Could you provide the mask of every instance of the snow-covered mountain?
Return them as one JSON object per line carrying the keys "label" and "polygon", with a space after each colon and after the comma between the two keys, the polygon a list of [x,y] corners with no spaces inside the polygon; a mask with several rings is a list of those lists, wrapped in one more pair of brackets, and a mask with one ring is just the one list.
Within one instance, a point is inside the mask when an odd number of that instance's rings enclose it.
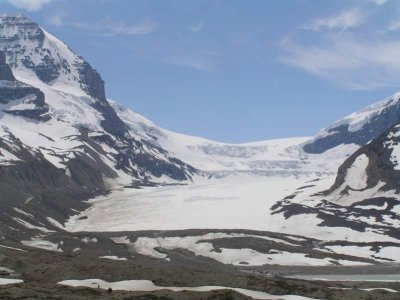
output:
{"label": "snow-covered mountain", "polygon": [[[24,206],[33,215],[39,216],[31,223],[46,222],[45,214],[62,223],[76,209],[83,208],[82,199],[106,192],[113,185],[134,185],[153,184],[157,182],[190,180],[197,170],[170,154],[166,150],[131,132],[106,99],[103,79],[83,58],[78,56],[63,43],[45,31],[35,23],[21,15],[1,15],[0,20],[0,116],[1,121],[0,134],[0,160],[2,179],[1,199],[5,218],[15,218],[15,207]],[[60,195],[60,199],[54,200],[55,194]]]}
{"label": "snow-covered mountain", "polygon": [[366,144],[390,128],[400,120],[400,93],[396,93],[388,98],[379,102],[373,104],[359,111],[353,113],[339,120],[332,125],[322,130],[311,140],[304,145],[305,152],[310,153],[322,153],[339,145],[344,144],[355,144],[361,146]]}
{"label": "snow-covered mountain", "polygon": [[307,187],[275,205],[274,209],[279,213],[284,213],[286,217],[312,214],[322,221],[320,226],[340,227],[344,226],[362,232],[374,232],[398,239],[400,238],[399,224],[400,214],[400,187],[399,183],[400,175],[399,161],[400,155],[400,125],[396,124],[366,145],[359,149],[343,162],[333,183],[329,180],[323,180]]}
{"label": "snow-covered mountain", "polygon": [[[67,166],[69,160],[76,156],[88,154],[98,163],[105,165],[121,175],[125,174],[140,180],[155,180],[163,174],[177,180],[185,180],[190,178],[195,170],[177,159],[169,156],[165,150],[147,143],[146,139],[139,139],[131,134],[127,126],[119,117],[106,99],[103,79],[83,58],[78,56],[63,43],[42,29],[38,25],[22,15],[11,16],[3,15],[0,19],[0,49],[6,56],[6,60],[17,80],[2,80],[4,87],[17,83],[17,90],[22,92],[22,85],[30,85],[35,87],[39,96],[36,100],[29,103],[14,91],[12,97],[5,100],[7,107],[2,106],[2,125],[7,127],[8,132],[13,133],[20,138],[22,143],[40,150],[44,157],[57,167],[64,169],[66,173],[71,173]],[[35,115],[24,115],[25,118],[15,118],[22,110],[27,111],[34,104],[42,110]],[[107,173],[104,177],[115,177],[118,175]]]}
{"label": "snow-covered mountain", "polygon": [[[1,15],[0,20],[0,200],[1,207],[0,235],[34,245],[28,238],[38,237],[42,240],[53,231],[118,231],[212,229],[241,229],[267,231],[304,236],[308,246],[320,256],[323,251],[332,256],[342,255],[340,245],[346,244],[350,247],[375,247],[379,242],[381,246],[399,248],[397,196],[398,190],[398,126],[393,126],[400,121],[400,96],[396,95],[341,120],[313,137],[272,140],[243,144],[228,144],[172,132],[161,128],[145,118],[107,98],[100,74],[66,45],[24,16]],[[382,253],[379,258],[400,261],[400,256]],[[373,251],[361,257],[362,262],[375,260]]]}

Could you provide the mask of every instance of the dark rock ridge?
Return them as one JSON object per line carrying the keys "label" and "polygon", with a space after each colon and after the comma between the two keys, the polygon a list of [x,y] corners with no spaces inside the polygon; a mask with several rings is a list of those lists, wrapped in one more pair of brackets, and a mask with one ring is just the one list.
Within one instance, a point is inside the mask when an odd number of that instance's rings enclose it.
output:
{"label": "dark rock ridge", "polygon": [[[67,165],[71,175],[67,176],[64,170],[57,168],[52,164],[38,151],[30,148],[13,135],[9,133],[7,137],[0,138],[0,158],[5,150],[19,159],[0,166],[0,204],[2,208],[0,214],[0,235],[13,239],[31,236],[39,232],[33,226],[39,227],[54,228],[53,224],[49,223],[47,216],[62,224],[69,216],[75,214],[74,210],[80,210],[89,206],[83,200],[106,192],[103,180],[104,173],[111,176],[116,174],[105,165],[95,166],[100,163],[95,161],[88,154],[82,154],[69,161]],[[23,210],[25,214],[18,213],[17,210]],[[25,226],[22,222],[26,222],[32,226]]]}
{"label": "dark rock ridge", "polygon": [[[399,145],[400,139],[400,124],[397,124],[379,136],[370,143],[360,148],[347,159],[344,162],[339,168],[335,182],[330,189],[320,193],[323,195],[329,195],[341,186],[346,183],[346,176],[350,167],[352,166],[356,159],[362,155],[368,156],[369,161],[367,169],[366,167],[367,179],[367,186],[361,190],[366,190],[376,186],[380,182],[386,183],[382,186],[381,191],[395,190],[396,194],[400,192],[400,170],[395,169],[398,163],[393,161],[392,157],[393,147]],[[355,190],[348,186],[343,193],[345,193],[349,190]]]}
{"label": "dark rock ridge", "polygon": [[305,144],[303,148],[305,152],[319,154],[342,144],[356,144],[361,146],[366,144],[383,133],[395,124],[400,121],[400,102],[398,98],[392,97],[385,105],[380,112],[373,116],[359,129],[353,131],[349,130],[349,124],[343,124],[327,129],[328,134],[322,137],[318,137],[314,140],[307,144]]}
{"label": "dark rock ridge", "polygon": [[16,80],[13,74],[11,69],[6,62],[6,58],[3,52],[0,52],[0,80],[10,81],[14,81]]}
{"label": "dark rock ridge", "polygon": [[104,82],[99,73],[94,69],[87,62],[82,59],[82,62],[75,65],[80,75],[79,81],[82,88],[85,91],[93,98],[99,100],[94,102],[93,107],[100,112],[101,112],[104,118],[101,122],[102,127],[108,132],[112,134],[121,138],[128,136],[127,127],[125,123],[120,119],[114,110],[110,105],[106,98]]}
{"label": "dark rock ridge", "polygon": [[[49,119],[46,115],[48,108],[45,102],[45,97],[42,91],[32,86],[28,85],[16,80],[10,67],[7,65],[4,53],[0,52],[0,104],[3,112],[41,121],[45,121]],[[29,108],[21,109],[14,109],[13,104],[23,104],[28,105]]]}

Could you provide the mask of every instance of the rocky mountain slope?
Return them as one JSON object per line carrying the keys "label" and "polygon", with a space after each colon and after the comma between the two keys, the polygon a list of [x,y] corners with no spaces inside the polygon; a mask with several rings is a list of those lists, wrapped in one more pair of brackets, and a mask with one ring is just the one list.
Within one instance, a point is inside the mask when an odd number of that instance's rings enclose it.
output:
{"label": "rocky mountain slope", "polygon": [[[155,249],[159,245],[171,251],[187,247],[201,255],[237,263],[254,261],[254,256],[262,257],[264,263],[299,258],[299,263],[332,264],[361,264],[387,260],[400,261],[400,255],[392,255],[391,248],[398,250],[397,209],[397,181],[396,156],[398,112],[398,94],[339,121],[313,138],[298,138],[274,140],[243,144],[228,144],[180,134],[160,128],[150,121],[106,97],[103,81],[97,71],[64,44],[26,17],[1,15],[0,20],[0,201],[1,206],[0,233],[2,240],[10,239],[27,246],[68,253],[88,243],[82,240],[73,248],[65,246],[66,234],[84,232],[113,232],[129,248],[134,244],[137,253],[146,253],[167,258]],[[210,232],[185,237],[185,233],[165,235],[166,241],[152,237],[139,243],[133,239],[126,242],[123,232],[160,230],[217,229],[207,253],[196,247],[198,240]],[[271,232],[276,243],[264,242],[267,238],[256,234],[242,235],[233,231],[227,236],[219,231],[233,228]],[[344,246],[370,249],[361,255],[355,254],[342,260]],[[306,242],[289,245],[287,240],[275,240],[290,233]],[[102,247],[114,250],[114,240],[99,238]],[[232,253],[234,260],[224,260],[215,253]],[[317,260],[310,259],[309,255],[318,256]]]}
{"label": "rocky mountain slope", "polygon": [[120,119],[106,98],[103,81],[100,76],[90,65],[61,42],[46,32],[35,23],[21,15],[12,16],[2,15],[0,21],[0,117],[1,121],[0,136],[0,165],[2,218],[1,216],[2,232],[7,233],[17,230],[20,235],[28,234],[40,227],[54,228],[54,224],[62,223],[77,210],[87,206],[81,201],[106,192],[114,185],[144,185],[167,181],[183,181],[190,180],[197,170],[178,159],[159,146],[140,138],[130,131],[127,124]]}
{"label": "rocky mountain slope", "polygon": [[304,145],[304,151],[308,153],[322,153],[337,146],[344,144],[355,144],[361,146],[366,144],[386,131],[399,121],[400,117],[400,94],[398,93],[382,101],[373,104],[363,109],[341,119],[332,125],[322,130],[310,141]]}
{"label": "rocky mountain slope", "polygon": [[[350,228],[362,234],[367,232],[381,234],[394,239],[400,239],[399,223],[400,215],[400,198],[399,194],[400,188],[399,182],[400,170],[399,166],[400,148],[400,125],[396,124],[377,137],[359,149],[342,163],[333,184],[331,180],[322,180],[302,189],[287,197],[273,206],[274,213],[283,215],[288,219],[295,217],[311,215],[316,217],[319,221],[318,227],[341,227]],[[383,244],[377,244],[374,249],[367,250],[378,254]],[[342,251],[347,251],[344,246]]]}

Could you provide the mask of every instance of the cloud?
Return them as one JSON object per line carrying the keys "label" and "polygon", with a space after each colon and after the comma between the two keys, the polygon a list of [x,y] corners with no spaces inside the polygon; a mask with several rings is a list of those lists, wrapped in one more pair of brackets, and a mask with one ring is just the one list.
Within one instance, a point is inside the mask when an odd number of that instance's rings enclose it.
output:
{"label": "cloud", "polygon": [[391,31],[398,31],[400,28],[400,19],[395,19],[397,20],[394,20],[389,24],[388,29]]}
{"label": "cloud", "polygon": [[198,71],[214,71],[217,67],[220,62],[221,54],[213,50],[196,50],[195,52],[191,51],[190,53],[182,51],[173,54],[171,53],[166,55],[160,62],[167,64],[179,66],[189,68]]}
{"label": "cloud", "polygon": [[196,33],[202,31],[203,27],[204,29],[204,24],[201,20],[200,22],[190,28],[191,31]]}
{"label": "cloud", "polygon": [[368,0],[368,1],[373,3],[379,6],[386,4],[386,3],[390,1],[388,0]]}
{"label": "cloud", "polygon": [[281,62],[296,67],[316,76],[335,83],[348,89],[361,90],[373,89],[388,86],[398,85],[400,82],[400,40],[358,40],[351,36],[335,35],[320,45],[314,46],[301,45],[293,42],[289,39],[281,43],[287,53],[277,58]]}
{"label": "cloud", "polygon": [[100,34],[105,36],[124,35],[143,35],[151,33],[155,31],[158,27],[158,23],[155,22],[148,19],[144,21],[133,25],[127,24],[124,22],[111,22],[107,21],[96,23],[76,22],[72,23],[72,26],[79,28],[96,31],[100,31]]}
{"label": "cloud", "polygon": [[64,16],[60,14],[53,14],[55,15],[51,15],[47,20],[48,23],[52,25],[59,26],[64,25],[65,21],[64,20]]}
{"label": "cloud", "polygon": [[186,67],[197,70],[198,71],[210,71],[214,69],[214,65],[210,62],[204,61],[198,58],[186,57],[182,57],[178,58],[172,59],[167,63],[170,64]]}
{"label": "cloud", "polygon": [[23,9],[29,11],[37,11],[41,9],[44,5],[49,3],[53,0],[8,0],[9,3],[14,6],[20,9]]}
{"label": "cloud", "polygon": [[353,9],[346,10],[342,12],[338,15],[326,18],[320,18],[315,20],[308,24],[302,26],[301,28],[306,30],[319,31],[323,29],[338,29],[343,31],[347,29],[357,27],[365,23],[367,17],[357,9],[353,8]]}

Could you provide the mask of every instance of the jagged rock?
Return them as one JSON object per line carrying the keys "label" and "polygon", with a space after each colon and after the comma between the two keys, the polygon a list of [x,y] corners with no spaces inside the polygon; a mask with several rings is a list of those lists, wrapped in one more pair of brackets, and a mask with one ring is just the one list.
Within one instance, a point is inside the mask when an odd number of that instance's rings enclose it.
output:
{"label": "jagged rock", "polygon": [[14,81],[16,80],[12,72],[11,68],[7,65],[6,60],[5,54],[2,52],[0,52],[0,81],[4,81],[2,80],[9,81]]}
{"label": "jagged rock", "polygon": [[[17,115],[32,119],[44,121],[48,120],[48,116],[44,115],[48,112],[48,108],[45,102],[45,97],[43,92],[39,89],[16,80],[10,67],[6,63],[6,59],[4,53],[0,52],[0,104],[4,104],[2,111],[10,114]],[[13,104],[19,105],[24,104],[28,106],[28,108],[22,109],[14,109]]]}

